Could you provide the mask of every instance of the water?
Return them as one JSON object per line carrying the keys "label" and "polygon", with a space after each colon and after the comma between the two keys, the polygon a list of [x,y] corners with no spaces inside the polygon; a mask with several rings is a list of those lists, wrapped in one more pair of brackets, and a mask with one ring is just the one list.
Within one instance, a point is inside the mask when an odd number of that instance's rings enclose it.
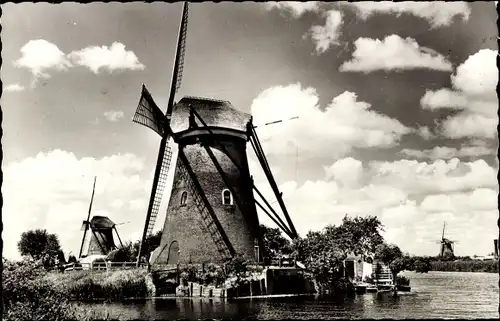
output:
{"label": "water", "polygon": [[350,298],[316,299],[312,297],[300,297],[257,299],[247,299],[224,301],[218,299],[198,298],[189,299],[171,298],[150,300],[142,302],[110,304],[105,306],[93,304],[94,311],[102,313],[108,313],[111,318],[128,319],[177,319],[181,318],[196,319],[215,318],[213,319],[232,318],[240,319],[244,317],[260,319],[331,319],[346,318],[361,319],[372,318],[376,319],[389,318],[399,319],[404,318],[458,318],[463,319],[498,318],[499,291],[498,286],[498,274],[492,273],[436,272],[420,274],[408,272],[404,274],[411,279],[412,292],[401,294],[397,299],[388,295],[366,294]]}

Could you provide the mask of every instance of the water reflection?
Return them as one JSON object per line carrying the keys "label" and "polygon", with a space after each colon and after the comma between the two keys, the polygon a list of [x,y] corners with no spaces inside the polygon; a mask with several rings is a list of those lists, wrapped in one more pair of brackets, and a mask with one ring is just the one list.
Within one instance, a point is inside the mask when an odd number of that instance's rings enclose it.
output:
{"label": "water reflection", "polygon": [[[369,318],[373,319],[392,318],[396,319],[409,318],[415,319],[422,318],[498,318],[498,301],[497,274],[468,273],[455,274],[447,273],[411,274],[412,292],[400,294],[397,298],[389,294],[368,294],[351,297],[299,297],[231,300],[225,301],[218,299],[198,298],[188,299],[164,298],[132,303],[107,305],[105,309],[111,318],[128,319],[178,319],[182,318],[193,319],[240,319],[245,318],[268,319],[336,319],[341,318],[364,319]],[[103,306],[95,304],[91,308],[102,310]]]}

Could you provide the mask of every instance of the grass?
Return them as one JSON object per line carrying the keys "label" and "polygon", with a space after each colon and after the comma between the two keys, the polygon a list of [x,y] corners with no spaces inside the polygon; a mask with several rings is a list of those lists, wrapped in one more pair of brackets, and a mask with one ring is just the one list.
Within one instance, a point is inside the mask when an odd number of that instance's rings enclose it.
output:
{"label": "grass", "polygon": [[147,297],[146,277],[147,271],[143,270],[116,270],[118,271],[102,272],[76,271],[61,273],[50,273],[45,276],[46,280],[54,285],[57,289],[66,293],[70,299],[85,301],[104,300],[110,302],[123,300],[131,298],[142,298]]}

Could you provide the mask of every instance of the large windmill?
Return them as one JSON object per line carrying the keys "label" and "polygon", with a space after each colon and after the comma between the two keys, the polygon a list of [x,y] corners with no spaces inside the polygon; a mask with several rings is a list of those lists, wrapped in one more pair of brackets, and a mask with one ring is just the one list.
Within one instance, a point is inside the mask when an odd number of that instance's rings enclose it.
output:
{"label": "large windmill", "polygon": [[454,253],[454,244],[458,242],[457,241],[453,241],[446,238],[445,237],[445,231],[446,223],[445,221],[443,228],[442,237],[440,241],[436,241],[439,243],[437,244],[441,244],[439,255],[440,258],[452,258],[455,256]]}
{"label": "large windmill", "polygon": [[[255,204],[260,207],[290,238],[295,238],[297,234],[286,208],[263,151],[250,115],[237,110],[227,101],[196,97],[184,97],[177,103],[173,102],[181,81],[186,44],[188,4],[184,2],[166,114],[161,111],[144,85],[138,108],[132,120],[151,129],[161,136],[161,140],[150,199],[137,262],[141,259],[144,240],[153,230],[165,187],[172,156],[169,140],[178,146],[178,154],[170,197],[160,245],[152,254],[149,262],[155,266],[183,263],[223,262],[239,254],[250,260],[259,261],[265,256]],[[285,221],[280,217],[255,186],[249,172],[246,148],[249,140],[252,146],[281,208]],[[254,199],[254,190],[268,208]]]}
{"label": "large windmill", "polygon": [[[103,216],[93,216],[91,220],[90,218],[95,191],[96,178],[94,178],[93,190],[89,207],[87,219],[82,223],[83,235],[79,253],[79,260],[86,257],[105,256],[117,248],[114,241],[113,232],[114,231],[121,245],[123,245],[116,229],[116,224],[107,217]],[[86,233],[90,230],[90,234]]]}

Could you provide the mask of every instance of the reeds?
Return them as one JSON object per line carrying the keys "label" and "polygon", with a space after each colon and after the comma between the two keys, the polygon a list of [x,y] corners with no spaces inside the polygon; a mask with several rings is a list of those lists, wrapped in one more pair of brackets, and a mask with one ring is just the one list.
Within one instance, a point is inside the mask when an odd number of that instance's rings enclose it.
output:
{"label": "reeds", "polygon": [[430,261],[432,271],[441,271],[452,272],[450,271],[459,272],[477,272],[498,273],[498,260],[493,260],[483,261],[475,260],[465,261],[459,260],[461,261]]}

